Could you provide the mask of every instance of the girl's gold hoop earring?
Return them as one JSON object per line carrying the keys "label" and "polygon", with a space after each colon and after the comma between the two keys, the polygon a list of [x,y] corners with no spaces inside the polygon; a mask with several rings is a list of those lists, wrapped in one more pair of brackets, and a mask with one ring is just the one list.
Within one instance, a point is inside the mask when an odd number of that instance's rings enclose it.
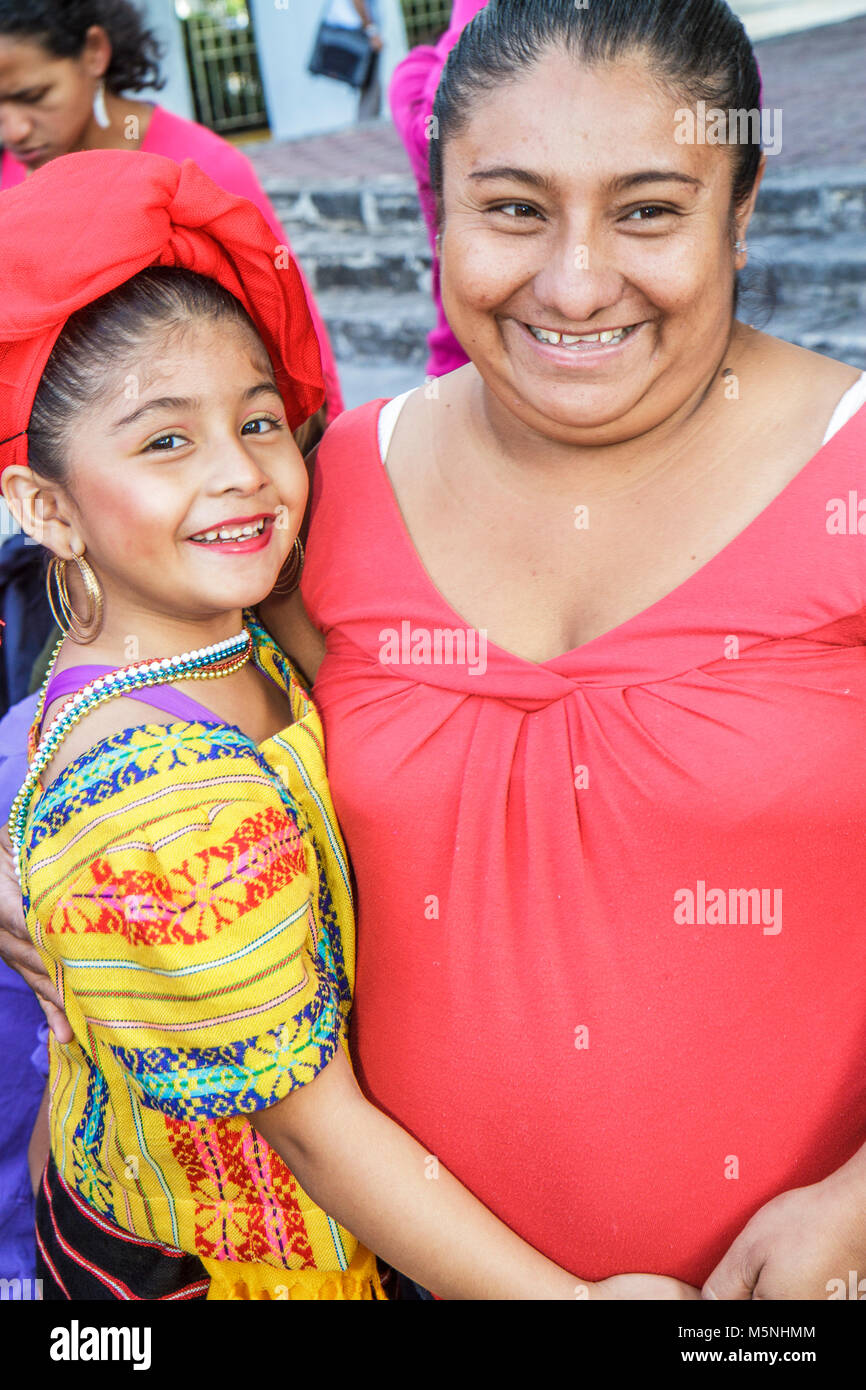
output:
{"label": "girl's gold hoop earring", "polygon": [[271,593],[283,595],[293,593],[299,586],[304,564],[304,549],[300,538],[296,537],[293,549],[280,572]]}
{"label": "girl's gold hoop earring", "polygon": [[[48,601],[56,622],[64,634],[80,645],[86,645],[94,641],[101,630],[103,621],[103,591],[92,568],[83,556],[72,556],[78,567],[86,592],[88,604],[87,612],[81,618],[73,609],[68,593],[66,575],[67,560],[56,556],[50,561],[46,578]],[[60,613],[56,607],[52,586],[55,582]]]}

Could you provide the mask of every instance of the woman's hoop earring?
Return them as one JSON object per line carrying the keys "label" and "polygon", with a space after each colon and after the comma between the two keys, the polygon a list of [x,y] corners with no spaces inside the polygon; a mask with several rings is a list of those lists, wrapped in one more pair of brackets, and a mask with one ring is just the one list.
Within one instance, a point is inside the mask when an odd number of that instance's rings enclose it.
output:
{"label": "woman's hoop earring", "polygon": [[103,78],[99,83],[94,94],[93,105],[93,111],[94,117],[98,125],[103,129],[108,129],[111,124],[106,105],[105,98],[105,82]]}
{"label": "woman's hoop earring", "polygon": [[735,252],[738,254],[746,252],[748,248],[746,242],[742,240],[737,240],[735,243]]}
{"label": "woman's hoop earring", "polygon": [[[67,560],[54,555],[48,567],[46,583],[49,604],[55,620],[65,635],[80,645],[87,645],[95,640],[102,628],[103,616],[103,592],[95,573],[83,556],[72,556],[78,567],[87,594],[88,610],[82,618],[74,612],[67,590],[66,571]],[[57,609],[52,591],[52,580],[56,582],[60,614]]]}
{"label": "woman's hoop earring", "polygon": [[292,551],[279,574],[271,592],[275,594],[286,595],[295,591],[299,586],[304,564],[304,549],[300,538],[296,537]]}

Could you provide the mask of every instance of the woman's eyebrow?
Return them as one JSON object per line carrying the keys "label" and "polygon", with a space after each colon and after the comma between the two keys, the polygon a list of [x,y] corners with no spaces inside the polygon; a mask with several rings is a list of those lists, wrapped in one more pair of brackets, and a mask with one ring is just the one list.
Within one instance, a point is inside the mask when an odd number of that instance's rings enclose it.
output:
{"label": "woman's eyebrow", "polygon": [[42,82],[34,85],[28,88],[15,91],[7,92],[0,90],[0,102],[25,102],[32,99],[46,90],[50,84],[47,82]]}
{"label": "woman's eyebrow", "polygon": [[624,175],[616,176],[607,182],[607,189],[612,192],[620,192],[633,187],[654,182],[679,182],[696,188],[703,187],[703,181],[678,170],[647,170]]}
{"label": "woman's eyebrow", "polygon": [[553,181],[541,173],[510,166],[497,166],[470,173],[469,178],[474,181],[493,180],[506,180],[522,182],[549,192],[553,190]]}
{"label": "woman's eyebrow", "polygon": [[[654,182],[677,182],[696,188],[704,187],[700,179],[677,170],[661,170],[648,170],[612,177],[605,185],[609,192],[621,192],[627,189]],[[537,172],[512,166],[497,166],[472,172],[469,176],[472,181],[497,180],[505,180],[521,182],[548,192],[553,192],[555,187],[553,179]]]}

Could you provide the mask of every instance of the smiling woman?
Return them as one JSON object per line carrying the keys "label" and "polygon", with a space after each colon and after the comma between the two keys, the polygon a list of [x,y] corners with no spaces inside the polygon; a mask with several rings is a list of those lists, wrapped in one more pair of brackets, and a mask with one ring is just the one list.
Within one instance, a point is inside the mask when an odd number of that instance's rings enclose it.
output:
{"label": "smiling woman", "polygon": [[[728,1297],[825,1297],[828,1274],[866,1256],[866,1108],[859,1083],[866,1009],[862,828],[866,814],[866,570],[861,546],[826,531],[826,500],[861,488],[866,419],[857,370],[760,334],[735,318],[735,288],[762,169],[759,146],[679,142],[682,110],[704,100],[723,109],[760,105],[760,76],[742,26],[722,0],[617,0],[580,7],[567,0],[489,0],[453,47],[436,98],[430,181],[437,196],[443,303],[469,364],[388,405],[378,401],[339,420],[319,447],[303,597],[328,646],[315,686],[328,741],[333,793],[356,871],[360,917],[354,1051],[363,1085],[517,1231],[556,1261],[601,1277],[630,1267],[668,1274]],[[779,903],[779,933],[679,920],[675,894],[696,882],[747,895],[757,882]],[[424,644],[382,661],[382,637],[403,625],[413,634],[475,632],[486,640],[484,672],[422,657]],[[291,640],[283,604],[273,602],[267,622]]]}

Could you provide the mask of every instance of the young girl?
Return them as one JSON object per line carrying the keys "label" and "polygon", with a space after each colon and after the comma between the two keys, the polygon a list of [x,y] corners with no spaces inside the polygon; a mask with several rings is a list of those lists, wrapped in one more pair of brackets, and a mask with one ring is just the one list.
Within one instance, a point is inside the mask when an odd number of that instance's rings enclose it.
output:
{"label": "young girl", "polygon": [[[46,1297],[184,1299],[208,1297],[375,1298],[383,1294],[372,1251],[446,1298],[575,1298],[588,1292],[489,1214],[424,1148],[364,1099],[353,1078],[345,1043],[353,977],[353,922],[348,867],[328,792],[320,721],[297,672],[250,612],[275,586],[297,583],[307,473],[290,432],[320,406],[322,390],[314,337],[295,266],[272,251],[272,239],[253,207],[218,190],[197,168],[139,154],[77,154],[54,162],[0,204],[0,378],[18,387],[2,400],[3,494],[24,527],[50,550],[49,590],[64,628],[31,732],[29,774],[10,817],[29,930],[63,994],[75,1041],[51,1045],[50,1154],[37,1204],[37,1232]],[[681,1296],[674,1281],[647,1280],[658,1296]],[[91,664],[81,667],[76,644],[88,644]]]}

